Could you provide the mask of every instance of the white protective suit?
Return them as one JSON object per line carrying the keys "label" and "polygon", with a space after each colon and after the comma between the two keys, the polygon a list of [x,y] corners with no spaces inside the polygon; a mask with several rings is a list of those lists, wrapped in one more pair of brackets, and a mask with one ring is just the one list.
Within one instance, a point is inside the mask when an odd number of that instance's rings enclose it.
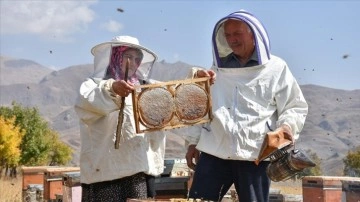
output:
{"label": "white protective suit", "polygon": [[119,149],[114,148],[119,109],[118,103],[120,98],[110,93],[109,88],[109,80],[103,80],[107,68],[109,64],[111,51],[112,46],[128,46],[138,48],[142,50],[144,56],[141,64],[136,73],[139,79],[146,80],[151,68],[157,57],[153,52],[141,46],[136,38],[124,36],[114,38],[112,41],[97,45],[91,51],[94,56],[94,74],[92,78],[88,78],[81,84],[80,91],[80,95],[75,106],[75,109],[80,119],[81,147],[80,161],[81,177],[81,183],[91,184],[92,183],[117,179],[133,175],[140,172],[156,176],[162,173],[164,168],[165,136],[162,132],[156,132],[149,134],[136,134],[135,129],[135,123],[133,117],[132,99],[131,94],[125,99],[124,118]]}
{"label": "white protective suit", "polygon": [[[294,139],[298,138],[299,134],[303,127],[308,110],[308,106],[305,100],[298,84],[289,69],[285,61],[280,58],[270,54],[270,46],[268,36],[264,28],[259,21],[250,14],[245,11],[238,11],[220,20],[215,26],[212,39],[213,45],[213,51],[214,65],[211,69],[215,71],[217,75],[215,84],[211,87],[212,101],[212,106],[214,118],[212,122],[200,129],[195,127],[189,129],[191,134],[187,139],[190,144],[197,144],[197,149],[201,151],[223,159],[254,161],[257,159],[263,141],[266,133],[270,131],[269,127],[273,130],[283,124],[290,126],[294,135]],[[232,52],[225,39],[223,24],[228,18],[244,20],[254,32],[256,52],[260,65],[256,66],[239,68],[229,68],[219,67],[221,61],[220,58],[226,56]]]}

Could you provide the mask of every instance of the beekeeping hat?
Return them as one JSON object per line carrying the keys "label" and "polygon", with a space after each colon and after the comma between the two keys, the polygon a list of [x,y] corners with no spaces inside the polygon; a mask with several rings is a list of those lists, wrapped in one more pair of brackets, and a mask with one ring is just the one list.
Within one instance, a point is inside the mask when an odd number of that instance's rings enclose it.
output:
{"label": "beekeeping hat", "polygon": [[157,58],[157,56],[154,52],[147,48],[141,45],[140,44],[138,39],[134,37],[130,36],[116,36],[110,41],[101,43],[95,46],[91,50],[91,52],[94,56],[94,72],[93,77],[98,78],[104,78],[105,74],[110,62],[111,52],[113,47],[121,46],[125,46],[138,49],[142,51],[143,57],[141,63],[137,70],[136,74],[139,79],[146,80],[151,71],[153,65]]}

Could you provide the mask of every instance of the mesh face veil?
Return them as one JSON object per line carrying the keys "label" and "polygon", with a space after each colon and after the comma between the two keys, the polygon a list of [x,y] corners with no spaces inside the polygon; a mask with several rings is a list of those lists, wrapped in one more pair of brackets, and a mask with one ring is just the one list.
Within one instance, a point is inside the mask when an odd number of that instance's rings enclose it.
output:
{"label": "mesh face veil", "polygon": [[232,51],[228,44],[224,35],[224,22],[230,19],[242,21],[246,23],[252,31],[254,35],[254,39],[256,51],[259,60],[259,64],[266,64],[270,59],[271,54],[270,53],[270,41],[267,32],[265,28],[262,24],[255,16],[244,10],[242,10],[232,13],[225,17],[219,20],[216,24],[214,28],[212,38],[214,66],[221,66],[221,57],[224,57],[231,53]]}
{"label": "mesh face veil", "polygon": [[134,83],[138,81],[138,78],[136,74],[137,70],[141,64],[141,62],[143,58],[143,54],[141,50],[136,48],[125,46],[114,46],[111,51],[111,55],[109,65],[107,69],[105,74],[104,79],[107,79],[112,78],[116,80],[124,80],[125,74],[124,63],[128,58],[129,60],[131,65],[130,67],[128,79],[129,80]]}
{"label": "mesh face veil", "polygon": [[[92,48],[91,52],[94,56],[94,71],[93,78],[105,78],[109,77],[111,72],[107,72],[110,66],[113,59],[114,59],[112,53],[120,47],[134,48],[135,49],[141,51],[142,58],[140,63],[133,77],[143,80],[147,80],[151,72],[152,67],[157,58],[156,54],[150,50],[140,45],[138,40],[136,38],[129,36],[116,36],[112,41],[106,42],[99,44]],[[114,73],[116,76],[116,70]],[[120,57],[121,55],[116,56]]]}

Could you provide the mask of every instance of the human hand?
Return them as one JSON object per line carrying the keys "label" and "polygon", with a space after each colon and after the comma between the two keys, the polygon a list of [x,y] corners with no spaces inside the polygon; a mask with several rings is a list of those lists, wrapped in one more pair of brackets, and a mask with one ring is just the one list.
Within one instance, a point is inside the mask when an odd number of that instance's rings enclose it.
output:
{"label": "human hand", "polygon": [[199,78],[206,77],[210,77],[210,84],[214,84],[214,83],[216,79],[216,73],[212,70],[198,70],[196,73],[196,77]]}
{"label": "human hand", "polygon": [[258,165],[260,161],[264,160],[266,158],[275,152],[276,150],[281,149],[289,145],[293,145],[294,143],[293,135],[291,130],[289,126],[287,125],[282,125],[275,130],[276,131],[271,131],[267,133],[264,140],[259,153],[258,157],[255,161],[255,164]]}
{"label": "human hand", "polygon": [[282,133],[284,134],[284,138],[290,140],[292,143],[293,145],[294,141],[294,140],[291,128],[287,125],[284,124],[282,125],[274,131],[272,132],[275,133]]}
{"label": "human hand", "polygon": [[133,84],[131,82],[127,82],[123,80],[119,80],[112,83],[112,88],[115,93],[122,97],[127,97],[131,92],[134,88]]}
{"label": "human hand", "polygon": [[[189,145],[188,150],[186,154],[186,160],[187,164],[190,169],[195,170],[196,163],[197,163],[199,158],[200,152],[196,149],[196,145]],[[193,162],[193,159],[195,159],[195,162]]]}

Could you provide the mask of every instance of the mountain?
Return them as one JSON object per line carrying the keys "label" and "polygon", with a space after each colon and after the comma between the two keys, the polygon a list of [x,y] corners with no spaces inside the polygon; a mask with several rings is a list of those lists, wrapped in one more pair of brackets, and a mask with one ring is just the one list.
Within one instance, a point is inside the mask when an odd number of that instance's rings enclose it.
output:
{"label": "mountain", "polygon": [[[10,106],[12,101],[16,101],[24,106],[37,107],[44,118],[49,122],[50,126],[60,134],[62,140],[76,150],[71,164],[78,165],[80,143],[78,119],[73,107],[77,96],[77,92],[81,83],[84,79],[92,74],[93,70],[92,64],[76,65],[57,71],[52,70],[33,61],[0,56],[0,62],[1,66],[0,73],[0,106]],[[336,89],[313,85],[302,85],[301,87],[305,97],[309,105],[309,113],[303,130],[298,141],[296,143],[295,148],[306,150],[310,150],[316,153],[322,160],[321,166],[324,175],[342,175],[343,165],[342,160],[349,150],[353,149],[360,144],[360,90],[355,90],[351,91]],[[160,61],[155,64],[151,78],[156,80],[165,81],[180,79],[185,77],[192,66],[183,62],[171,63],[164,61]],[[185,154],[184,142],[182,138],[170,133],[167,138],[166,153],[166,157],[171,158],[184,158]]]}
{"label": "mountain", "polygon": [[309,149],[317,153],[317,154],[323,161],[323,170],[325,174],[332,175],[336,174],[341,176],[343,168],[343,164],[342,160],[349,150],[351,150],[360,145],[360,94],[360,90],[354,90],[350,91],[334,89],[312,85],[305,85],[301,87],[305,97],[309,105],[309,113],[304,128],[300,137],[296,144],[303,149]]}
{"label": "mountain", "polygon": [[0,67],[1,65],[0,74],[0,85],[8,85],[26,83],[36,83],[46,75],[53,71],[33,61],[22,59],[12,59],[14,58],[0,56]]}

